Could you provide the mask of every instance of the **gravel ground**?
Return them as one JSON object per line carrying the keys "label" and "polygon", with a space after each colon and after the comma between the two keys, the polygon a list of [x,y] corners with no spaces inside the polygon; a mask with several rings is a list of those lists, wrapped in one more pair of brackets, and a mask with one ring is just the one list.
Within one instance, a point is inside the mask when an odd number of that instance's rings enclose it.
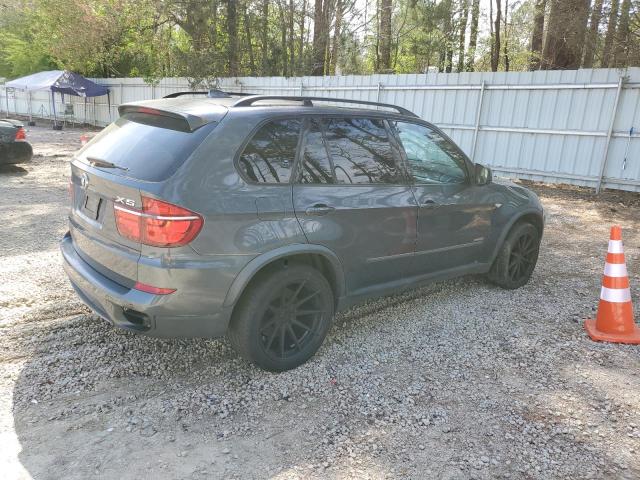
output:
{"label": "gravel ground", "polygon": [[595,312],[610,224],[622,223],[634,301],[640,305],[640,195],[607,192],[596,199],[588,190],[535,185],[549,217],[539,261],[531,283],[511,293],[485,283],[481,277],[466,277],[368,303],[339,315],[323,347],[307,365],[283,374],[265,373],[239,360],[224,340],[157,340],[114,329],[83,307],[65,278],[56,244],[66,230],[68,160],[78,146],[81,130],[54,131],[36,127],[27,132],[37,155],[24,169],[14,167],[0,171],[0,347],[0,470],[9,478],[286,478],[638,478],[640,474],[640,347],[594,343],[585,336],[581,320]]}

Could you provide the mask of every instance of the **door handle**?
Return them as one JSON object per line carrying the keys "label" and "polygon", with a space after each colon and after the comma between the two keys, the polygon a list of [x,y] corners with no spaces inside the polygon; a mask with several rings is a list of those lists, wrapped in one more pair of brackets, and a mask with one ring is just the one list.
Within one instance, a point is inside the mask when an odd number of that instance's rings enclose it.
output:
{"label": "door handle", "polygon": [[427,208],[433,208],[437,207],[438,204],[433,200],[431,199],[424,199],[421,204],[422,207]]}
{"label": "door handle", "polygon": [[334,211],[336,207],[329,206],[325,204],[317,204],[306,209],[305,212],[308,215],[317,216],[321,216],[326,215]]}

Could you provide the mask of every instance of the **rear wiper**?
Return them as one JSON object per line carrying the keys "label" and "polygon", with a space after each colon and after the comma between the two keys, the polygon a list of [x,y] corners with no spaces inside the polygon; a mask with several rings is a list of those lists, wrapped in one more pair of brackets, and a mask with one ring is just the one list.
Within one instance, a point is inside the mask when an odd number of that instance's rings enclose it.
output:
{"label": "rear wiper", "polygon": [[93,157],[87,157],[87,160],[92,166],[106,168],[113,168],[120,169],[124,171],[130,170],[126,167],[119,166],[111,162],[101,159]]}

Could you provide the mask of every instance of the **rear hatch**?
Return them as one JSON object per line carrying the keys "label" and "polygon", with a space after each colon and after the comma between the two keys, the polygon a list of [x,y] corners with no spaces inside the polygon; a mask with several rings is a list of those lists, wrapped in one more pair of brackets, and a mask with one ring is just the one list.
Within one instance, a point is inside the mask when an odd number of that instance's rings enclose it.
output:
{"label": "rear hatch", "polygon": [[154,101],[120,106],[121,117],[97,135],[79,151],[71,165],[71,185],[72,207],[70,215],[70,230],[76,251],[86,262],[103,275],[120,284],[131,288],[137,280],[138,261],[140,257],[141,243],[124,236],[118,231],[115,208],[135,210],[141,209],[143,198],[171,177],[214,128],[226,113],[226,108],[216,105],[209,105],[205,115],[202,111],[202,99],[189,111],[189,103],[183,99]]}

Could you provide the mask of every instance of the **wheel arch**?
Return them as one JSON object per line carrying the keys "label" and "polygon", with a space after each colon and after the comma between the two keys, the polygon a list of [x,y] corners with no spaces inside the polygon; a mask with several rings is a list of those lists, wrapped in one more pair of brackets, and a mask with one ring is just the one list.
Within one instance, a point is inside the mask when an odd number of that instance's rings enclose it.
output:
{"label": "wheel arch", "polygon": [[232,283],[228,291],[223,304],[226,308],[236,304],[249,284],[260,274],[276,266],[281,262],[287,262],[291,261],[309,264],[319,269],[330,283],[335,295],[336,301],[345,294],[345,281],[342,265],[338,257],[329,249],[321,245],[295,244],[278,248],[262,254],[254,258],[241,270]]}
{"label": "wheel arch", "polygon": [[531,209],[519,213],[519,215],[514,216],[505,226],[500,234],[493,251],[489,264],[493,263],[507,236],[514,226],[520,223],[530,223],[537,229],[541,239],[544,229],[544,219],[542,214],[539,210]]}

